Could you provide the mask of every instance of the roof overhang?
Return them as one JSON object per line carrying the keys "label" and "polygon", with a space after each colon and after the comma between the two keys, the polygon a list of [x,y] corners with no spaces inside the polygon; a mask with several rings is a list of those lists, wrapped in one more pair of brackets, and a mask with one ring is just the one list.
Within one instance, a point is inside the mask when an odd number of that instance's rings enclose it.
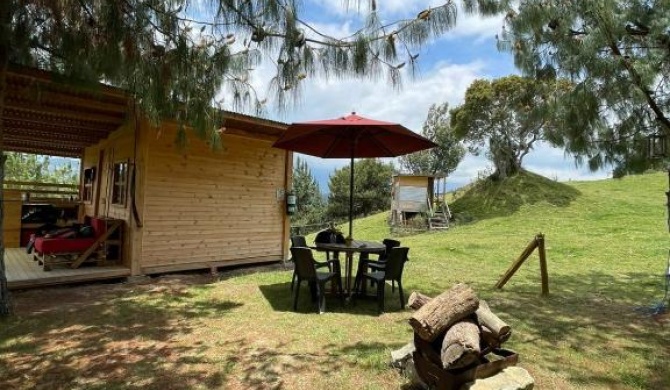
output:
{"label": "roof overhang", "polygon": [[52,73],[31,68],[10,67],[7,74],[3,116],[5,150],[41,154],[74,157],[80,157],[85,147],[96,144],[121,126],[127,118],[128,99],[121,90],[101,84],[85,85],[77,85],[73,83],[58,82]]}
{"label": "roof overhang", "polygon": [[[7,74],[3,116],[4,126],[4,150],[9,151],[69,157],[82,157],[85,148],[96,144],[106,138],[132,117],[132,101],[124,90],[112,87],[101,83],[83,84],[79,81],[63,79],[49,72],[27,67],[10,67]],[[254,137],[274,141],[287,129],[287,124],[231,112],[224,112],[223,133]]]}

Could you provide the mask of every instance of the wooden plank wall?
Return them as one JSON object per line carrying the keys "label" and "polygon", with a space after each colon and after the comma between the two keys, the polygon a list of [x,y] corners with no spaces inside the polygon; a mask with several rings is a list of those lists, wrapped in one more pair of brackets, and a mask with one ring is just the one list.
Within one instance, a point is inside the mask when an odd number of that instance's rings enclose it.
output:
{"label": "wooden plank wall", "polygon": [[9,190],[5,189],[2,193],[3,211],[3,237],[5,248],[17,248],[20,246],[22,202],[21,195],[21,191],[17,190]]}
{"label": "wooden plank wall", "polygon": [[205,142],[192,135],[188,135],[188,146],[180,149],[175,144],[176,125],[163,125],[160,138],[149,140],[145,175],[141,267],[143,273],[161,272],[257,262],[283,260],[286,215],[283,197],[278,199],[277,190],[285,189],[287,152],[271,147],[271,141],[225,134],[222,138],[222,150],[214,151]]}

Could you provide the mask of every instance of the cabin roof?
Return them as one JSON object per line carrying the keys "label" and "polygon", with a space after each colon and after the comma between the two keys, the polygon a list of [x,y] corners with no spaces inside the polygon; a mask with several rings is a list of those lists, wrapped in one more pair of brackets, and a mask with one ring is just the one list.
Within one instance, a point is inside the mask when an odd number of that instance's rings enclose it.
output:
{"label": "cabin roof", "polygon": [[[66,80],[50,72],[33,68],[12,66],[8,71],[6,81],[6,91],[2,118],[4,123],[4,150],[11,151],[71,157],[81,157],[85,148],[96,144],[107,137],[127,121],[132,119],[131,98],[124,90],[100,83],[84,84]],[[255,117],[248,115],[225,111],[223,127],[225,133],[252,136],[271,140],[279,137],[288,126],[287,124]]]}

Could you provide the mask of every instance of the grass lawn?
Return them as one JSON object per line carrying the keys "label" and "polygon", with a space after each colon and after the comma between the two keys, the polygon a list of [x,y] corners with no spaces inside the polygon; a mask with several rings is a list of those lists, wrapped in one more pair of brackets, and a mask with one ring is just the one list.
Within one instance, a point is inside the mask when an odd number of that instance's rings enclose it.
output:
{"label": "grass lawn", "polygon": [[[198,274],[165,276],[133,284],[105,284],[15,292],[16,316],[0,323],[0,389],[272,389],[400,389],[406,381],[388,366],[390,352],[411,340],[410,311],[399,310],[398,294],[387,294],[387,313],[377,317],[375,301],[364,301],[343,308],[335,298],[328,301],[327,314],[317,315],[304,292],[297,313],[291,310],[290,271],[278,266],[220,273],[219,278]],[[514,330],[507,346],[520,353],[520,365],[529,371],[540,389],[670,389],[670,317],[652,316],[641,310],[659,302],[663,294],[663,274],[669,247],[666,211],[667,176],[662,173],[596,182],[572,183],[569,198],[557,203],[534,199],[513,205],[513,214],[471,212],[483,220],[444,231],[401,237],[403,244],[411,248],[404,281],[407,296],[414,290],[436,295],[458,282],[469,283]],[[492,286],[538,231],[546,235],[551,296],[541,298],[537,254],[533,255],[500,292]],[[389,235],[384,213],[355,222],[355,238],[380,240]]]}

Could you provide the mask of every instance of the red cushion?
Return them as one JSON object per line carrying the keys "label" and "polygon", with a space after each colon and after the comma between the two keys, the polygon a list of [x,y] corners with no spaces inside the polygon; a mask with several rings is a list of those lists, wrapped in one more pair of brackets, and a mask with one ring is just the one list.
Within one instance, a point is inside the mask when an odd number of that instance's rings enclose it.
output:
{"label": "red cushion", "polygon": [[38,253],[43,254],[74,253],[84,252],[94,244],[97,238],[50,238],[38,237],[35,241],[35,249]]}
{"label": "red cushion", "polygon": [[97,218],[92,218],[91,221],[91,225],[95,233],[95,237],[99,237],[105,233],[106,231],[106,223],[103,219]]}

